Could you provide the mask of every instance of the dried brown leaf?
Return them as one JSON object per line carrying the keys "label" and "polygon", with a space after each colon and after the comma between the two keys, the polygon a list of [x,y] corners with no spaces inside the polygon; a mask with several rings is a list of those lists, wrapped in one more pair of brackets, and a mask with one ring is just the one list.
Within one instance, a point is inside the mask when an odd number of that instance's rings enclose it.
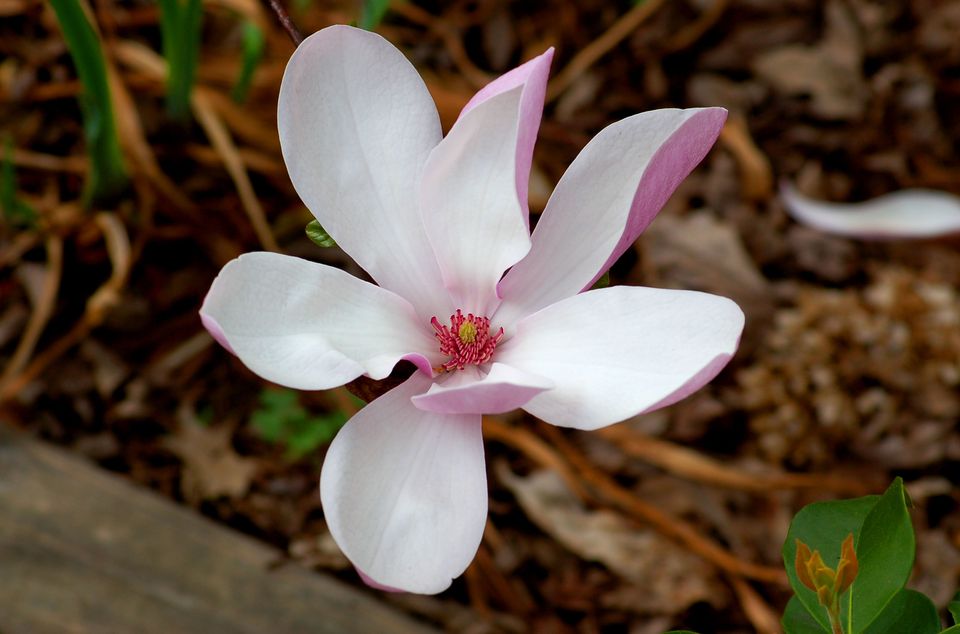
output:
{"label": "dried brown leaf", "polygon": [[644,592],[635,594],[632,608],[645,613],[668,614],[678,613],[697,601],[712,601],[719,593],[714,572],[709,564],[650,529],[637,526],[616,513],[606,510],[588,511],[568,488],[556,472],[549,470],[536,471],[526,478],[515,475],[501,462],[494,467],[498,477],[514,494],[527,516],[542,529],[571,551],[588,561],[598,562],[628,581],[643,586]]}
{"label": "dried brown leaf", "polygon": [[182,406],[178,412],[179,426],[175,434],[164,440],[164,445],[180,457],[184,462],[181,490],[185,498],[192,503],[223,496],[233,498],[241,496],[246,493],[257,470],[257,464],[255,460],[239,456],[231,446],[232,429],[227,426],[205,427],[188,406]]}

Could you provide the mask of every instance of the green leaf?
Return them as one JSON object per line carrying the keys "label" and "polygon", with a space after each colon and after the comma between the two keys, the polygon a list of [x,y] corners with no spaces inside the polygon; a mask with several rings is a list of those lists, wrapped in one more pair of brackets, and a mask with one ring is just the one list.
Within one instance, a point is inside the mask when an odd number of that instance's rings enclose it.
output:
{"label": "green leaf", "polygon": [[292,461],[298,460],[330,441],[347,421],[348,416],[342,412],[338,411],[319,416],[311,416],[299,402],[299,396],[295,391],[286,389],[265,389],[260,396],[260,406],[252,415],[250,421],[261,437],[268,442],[284,445],[286,449],[285,458]]}
{"label": "green leaf", "polygon": [[609,271],[607,271],[592,285],[591,290],[596,289],[600,289],[605,288],[610,286],[610,276]]}
{"label": "green leaf", "polygon": [[960,591],[957,591],[947,606],[947,608],[952,617],[954,624],[960,625]]}
{"label": "green leaf", "polygon": [[305,229],[307,236],[318,246],[326,248],[336,246],[336,244],[332,237],[327,233],[317,220],[312,220],[307,225]]}
{"label": "green leaf", "polygon": [[829,629],[825,629],[811,613],[807,609],[797,596],[793,596],[788,603],[781,621],[786,634],[830,634]]}
{"label": "green leaf", "polygon": [[942,631],[940,634],[960,634],[960,625],[954,625]]}
{"label": "green leaf", "polygon": [[390,5],[390,0],[362,0],[361,13],[358,26],[365,30],[372,30],[376,28],[383,19]]}
{"label": "green leaf", "polygon": [[0,217],[9,225],[19,227],[35,227],[37,219],[37,215],[34,209],[17,195],[17,180],[12,156],[13,150],[12,138],[6,137],[5,148],[3,161],[0,167]]}
{"label": "green leaf", "polygon": [[232,90],[232,97],[235,102],[242,103],[246,100],[252,80],[255,69],[263,55],[265,40],[263,32],[254,22],[246,21],[243,25],[242,38],[243,54],[241,72]]}
{"label": "green leaf", "polygon": [[866,629],[862,630],[863,634],[938,634],[941,629],[940,620],[936,608],[930,599],[921,593],[907,589],[900,589],[886,605],[881,613]]}
{"label": "green leaf", "polygon": [[819,604],[816,594],[801,583],[797,577],[795,566],[796,550],[796,540],[800,539],[813,550],[819,550],[826,565],[834,567],[839,560],[842,542],[850,532],[857,536],[865,519],[881,497],[874,495],[853,499],[813,503],[800,510],[794,518],[789,529],[783,549],[783,558],[789,581],[799,601],[823,628],[827,632],[831,631],[826,609]]}
{"label": "green leaf", "polygon": [[902,479],[897,477],[866,517],[856,538],[856,551],[859,564],[859,572],[850,591],[850,612],[848,624],[849,634],[859,634],[866,631],[870,624],[884,612],[887,605],[905,585],[913,568],[915,556],[915,538]]}
{"label": "green leaf", "polygon": [[91,168],[84,194],[85,204],[117,195],[127,186],[127,176],[119,144],[105,63],[98,36],[88,19],[79,0],[49,0],[55,12],[82,85],[80,103],[84,116],[84,128]]}
{"label": "green leaf", "polygon": [[167,110],[172,119],[183,122],[188,120],[190,112],[190,97],[195,80],[199,61],[200,40],[202,21],[202,0],[159,0],[160,8],[160,21],[163,53],[167,63]]}

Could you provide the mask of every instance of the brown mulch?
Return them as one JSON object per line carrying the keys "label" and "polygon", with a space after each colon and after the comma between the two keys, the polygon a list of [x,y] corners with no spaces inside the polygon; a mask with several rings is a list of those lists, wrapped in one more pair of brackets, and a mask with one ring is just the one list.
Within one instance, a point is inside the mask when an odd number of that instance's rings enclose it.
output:
{"label": "brown mulch", "polygon": [[[809,501],[879,492],[896,474],[904,477],[913,500],[919,550],[913,583],[943,607],[960,583],[960,433],[960,242],[862,243],[824,235],[789,221],[775,193],[778,179],[790,179],[809,194],[833,200],[860,200],[910,186],[960,191],[960,1],[716,0],[509,3],[456,1],[396,4],[377,30],[403,50],[426,77],[446,127],[482,83],[553,45],[557,52],[530,188],[532,211],[540,212],[554,183],[591,136],[612,121],[652,108],[723,105],[731,116],[717,147],[678,191],[645,236],[612,268],[612,282],[698,289],[731,296],[746,310],[748,324],[739,356],[710,386],[672,407],[593,434],[555,429],[520,414],[486,420],[491,515],[478,556],[465,575],[439,597],[388,596],[383,599],[454,632],[660,632],[677,627],[716,633],[770,631],[789,596],[779,552],[791,516]],[[135,186],[112,204],[84,210],[79,202],[87,163],[75,73],[49,4],[38,0],[0,0],[0,127],[12,141],[19,195],[40,214],[34,229],[0,225],[0,417],[284,550],[290,558],[362,585],[328,535],[316,490],[323,449],[296,460],[249,423],[269,387],[206,336],[196,312],[219,267],[240,253],[278,245],[281,251],[361,271],[337,249],[316,248],[302,233],[311,216],[291,189],[274,129],[277,89],[293,44],[266,7],[241,0],[220,0],[207,4],[194,123],[178,127],[165,117],[156,3],[93,1],[107,57],[130,100],[118,113]],[[264,26],[267,43],[247,104],[234,104],[229,94],[240,67],[240,29],[245,18]],[[353,3],[309,3],[291,14],[303,33],[358,18]],[[316,416],[356,407],[345,390],[299,394],[299,405]],[[240,195],[248,178],[256,197]],[[262,212],[271,232],[256,228]]]}

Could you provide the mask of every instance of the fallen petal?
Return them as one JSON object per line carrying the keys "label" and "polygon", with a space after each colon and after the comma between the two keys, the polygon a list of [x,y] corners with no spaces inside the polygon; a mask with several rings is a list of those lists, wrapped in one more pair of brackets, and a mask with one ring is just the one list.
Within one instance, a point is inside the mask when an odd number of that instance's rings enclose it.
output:
{"label": "fallen petal", "polygon": [[960,197],[945,192],[927,189],[908,189],[895,192],[859,203],[833,203],[820,201],[803,196],[790,184],[784,182],[781,186],[781,197],[787,210],[794,219],[801,223],[828,233],[863,239],[877,239],[934,238],[960,232]]}

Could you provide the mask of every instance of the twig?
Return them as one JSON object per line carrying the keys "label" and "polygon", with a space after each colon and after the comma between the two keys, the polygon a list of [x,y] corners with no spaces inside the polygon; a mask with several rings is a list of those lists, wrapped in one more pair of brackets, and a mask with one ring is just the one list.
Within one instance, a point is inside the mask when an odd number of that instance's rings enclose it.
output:
{"label": "twig", "polygon": [[[267,250],[277,252],[279,248],[267,222],[265,213],[257,198],[244,165],[229,132],[211,103],[207,92],[202,90],[194,90],[191,100],[191,105],[197,120],[204,130],[214,149],[220,156],[229,175],[234,182],[243,207],[262,246]],[[126,64],[155,78],[163,78],[166,73],[165,62],[155,53],[144,46],[131,42],[119,42],[115,48],[115,55]]]}
{"label": "twig", "polygon": [[720,141],[733,155],[739,167],[742,192],[746,198],[759,201],[767,200],[772,196],[773,188],[773,181],[772,170],[769,160],[757,146],[750,134],[749,129],[743,115],[732,111],[725,125],[720,134]]}
{"label": "twig", "polygon": [[759,634],[782,634],[778,616],[756,591],[756,590],[740,577],[729,575],[729,579],[732,585],[743,610],[748,619]]}
{"label": "twig", "polygon": [[860,482],[844,478],[809,474],[794,474],[775,471],[761,474],[745,472],[720,462],[689,448],[678,446],[670,442],[640,434],[623,426],[612,426],[598,431],[599,435],[612,442],[628,455],[643,460],[675,475],[692,480],[729,488],[760,492],[782,489],[793,489],[808,488],[863,495],[870,491]]}
{"label": "twig", "polygon": [[5,249],[0,250],[0,269],[13,265],[18,262],[22,255],[36,246],[40,239],[37,233],[33,232],[21,232],[15,236],[12,242],[7,244]]}
{"label": "twig", "polygon": [[627,37],[642,23],[651,16],[664,4],[664,0],[647,0],[636,6],[625,14],[604,33],[590,44],[578,53],[548,85],[546,98],[547,102],[552,101],[562,93],[584,72]]}
{"label": "twig", "polygon": [[103,236],[112,268],[110,277],[87,301],[84,315],[69,332],[40,353],[33,360],[18,376],[11,372],[0,385],[0,403],[11,397],[31,381],[38,377],[50,364],[79,342],[94,328],[102,323],[110,309],[117,303],[120,292],[127,279],[131,266],[129,238],[121,221],[112,213],[98,213],[94,219]]}
{"label": "twig", "polygon": [[226,128],[203,93],[195,92],[191,100],[196,117],[214,148],[224,161],[225,168],[234,182],[243,207],[263,248],[270,251],[279,252],[279,247],[266,220],[266,215],[254,191],[246,169]]}
{"label": "twig", "polygon": [[85,173],[89,166],[89,162],[86,156],[69,156],[63,157],[40,153],[24,149],[14,148],[12,159],[16,166],[48,171],[75,173]]}
{"label": "twig", "polygon": [[558,429],[546,424],[540,424],[541,429],[579,473],[580,477],[598,492],[601,498],[640,520],[649,524],[663,534],[683,544],[691,551],[699,555],[727,573],[783,586],[787,586],[787,579],[783,569],[743,561],[711,540],[699,534],[693,526],[685,521],[644,502],[594,466],[589,461]]}
{"label": "twig", "polygon": [[480,568],[479,558],[475,558],[471,565],[466,570],[464,576],[466,582],[468,595],[471,608],[476,612],[480,619],[485,620],[489,620],[492,615],[484,585],[484,573]]}
{"label": "twig", "polygon": [[28,361],[45,326],[52,315],[58,293],[62,273],[63,251],[62,238],[52,234],[46,239],[47,267],[43,287],[26,328],[14,353],[0,379],[0,400],[3,400],[3,395],[10,392],[9,387],[18,373]]}
{"label": "twig", "polygon": [[462,34],[454,27],[442,18],[434,15],[411,3],[402,2],[392,4],[391,9],[397,14],[436,33],[442,39],[447,50],[455,64],[466,79],[476,88],[481,88],[494,79],[479,68],[471,61],[462,41]]}
{"label": "twig", "polygon": [[692,45],[714,26],[729,6],[731,0],[714,0],[713,4],[701,14],[697,20],[673,34],[663,47],[663,51],[674,52],[686,49]]}
{"label": "twig", "polygon": [[296,46],[300,45],[304,38],[289,15],[278,0],[267,0],[267,3],[277,18],[279,22]]}
{"label": "twig", "polygon": [[[134,101],[112,59],[107,59],[107,73],[122,147],[136,167],[157,190],[180,210],[192,212],[198,211],[196,207],[187,197],[183,195],[178,187],[161,169],[154,154],[153,149],[147,139]],[[125,42],[119,41],[108,50],[124,63],[129,63],[124,58],[130,49]],[[161,62],[156,69],[161,82],[166,74],[165,65]]]}
{"label": "twig", "polygon": [[536,463],[544,467],[556,470],[564,480],[568,487],[582,500],[587,500],[589,496],[582,484],[561,456],[548,445],[535,435],[523,428],[509,426],[492,417],[483,417],[483,427],[485,438],[496,440],[513,447],[526,455]]}

